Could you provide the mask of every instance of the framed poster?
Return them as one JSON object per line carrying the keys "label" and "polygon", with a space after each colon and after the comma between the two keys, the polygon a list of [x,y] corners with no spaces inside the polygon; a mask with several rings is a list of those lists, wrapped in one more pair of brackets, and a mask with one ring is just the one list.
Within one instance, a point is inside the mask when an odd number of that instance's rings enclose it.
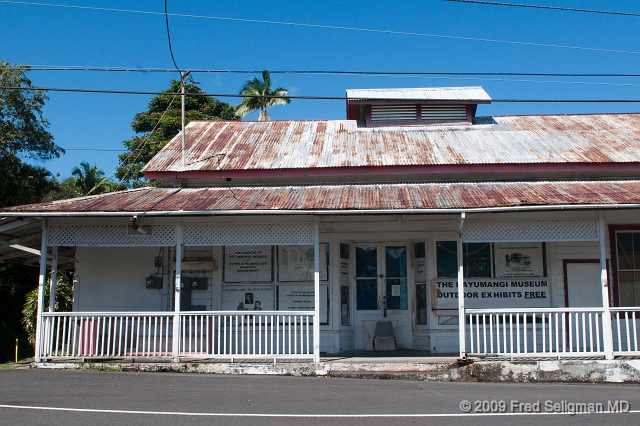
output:
{"label": "framed poster", "polygon": [[426,244],[423,242],[414,244],[415,260],[415,283],[422,283],[426,282]]}
{"label": "framed poster", "polygon": [[275,310],[274,301],[274,285],[253,286],[223,285],[221,288],[221,306],[223,311],[270,311]]}
{"label": "framed poster", "polygon": [[[313,311],[315,308],[314,285],[280,285],[277,292],[278,306],[278,311]],[[320,324],[328,324],[328,285],[320,285]]]}
{"label": "framed poster", "polygon": [[229,283],[264,282],[270,282],[273,280],[272,271],[272,246],[240,246],[236,247],[230,246],[224,246],[224,263],[223,278],[224,282]]}
{"label": "framed poster", "polygon": [[[278,281],[283,282],[305,282],[303,281],[313,282],[314,278],[314,253],[313,246],[278,246]],[[328,243],[322,243],[319,245],[320,257],[320,281],[328,281]]]}
{"label": "framed poster", "polygon": [[349,253],[350,249],[348,244],[340,243],[340,282],[346,284],[350,284],[349,265]]}
{"label": "framed poster", "polygon": [[544,268],[543,245],[542,241],[537,243],[494,243],[495,277],[500,278],[535,277],[545,277]]}

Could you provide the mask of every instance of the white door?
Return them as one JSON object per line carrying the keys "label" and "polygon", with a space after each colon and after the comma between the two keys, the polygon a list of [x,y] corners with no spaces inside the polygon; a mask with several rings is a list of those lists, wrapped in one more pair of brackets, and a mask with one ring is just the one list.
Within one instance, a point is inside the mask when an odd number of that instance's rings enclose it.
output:
{"label": "white door", "polygon": [[601,267],[600,263],[578,263],[566,262],[567,297],[568,307],[574,308],[581,307],[602,307],[601,274]]}
{"label": "white door", "polygon": [[354,266],[355,292],[355,349],[372,350],[372,336],[377,321],[384,320],[393,321],[398,348],[411,349],[413,345],[412,332],[412,315],[411,310],[413,305],[411,287],[409,281],[409,260],[410,253],[408,244],[355,244]]}

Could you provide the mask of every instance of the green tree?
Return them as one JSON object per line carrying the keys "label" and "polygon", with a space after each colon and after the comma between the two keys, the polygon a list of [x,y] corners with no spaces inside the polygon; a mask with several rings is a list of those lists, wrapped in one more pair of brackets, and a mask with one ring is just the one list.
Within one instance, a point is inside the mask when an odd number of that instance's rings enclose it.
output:
{"label": "green tree", "polygon": [[79,167],[75,167],[72,171],[72,175],[75,179],[75,185],[80,195],[84,196],[87,195],[100,194],[105,192],[109,192],[109,179],[104,176],[104,172],[95,165],[91,166],[86,162],[81,162]]}
{"label": "green tree", "polygon": [[271,119],[266,108],[275,105],[282,105],[289,104],[292,100],[284,96],[289,92],[285,88],[279,87],[272,90],[269,71],[262,71],[262,81],[255,77],[251,80],[246,81],[239,94],[245,97],[241,103],[237,106],[237,114],[243,117],[252,112],[259,110],[259,121],[267,121]]}
{"label": "green tree", "polygon": [[0,206],[4,207],[12,205],[37,202],[54,187],[51,174],[44,168],[25,163],[26,159],[41,161],[59,157],[65,151],[53,142],[53,136],[47,130],[49,123],[42,115],[42,109],[47,98],[45,92],[37,88],[25,75],[29,67],[24,65],[16,66],[4,61],[0,61]]}
{"label": "green tree", "polygon": [[[172,79],[168,88],[150,100],[146,111],[136,114],[131,124],[132,128],[138,135],[123,142],[128,151],[119,155],[120,163],[114,175],[129,187],[145,186],[149,184],[143,177],[142,169],[147,162],[175,136],[181,131],[181,96],[172,94],[181,92],[181,84],[179,80]],[[185,103],[185,123],[195,120],[235,120],[239,118],[236,114],[235,107],[228,103],[220,101],[210,96],[201,96],[205,92],[195,84],[188,82],[185,86],[185,93],[200,95],[200,96],[186,96]]]}

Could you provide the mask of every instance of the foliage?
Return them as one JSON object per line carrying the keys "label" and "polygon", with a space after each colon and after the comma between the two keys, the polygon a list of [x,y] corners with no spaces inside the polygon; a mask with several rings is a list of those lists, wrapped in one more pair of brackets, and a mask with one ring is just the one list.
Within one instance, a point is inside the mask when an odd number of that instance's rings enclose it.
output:
{"label": "foliage", "polygon": [[[181,92],[181,84],[179,80],[172,79],[168,88],[159,95],[150,100],[146,111],[136,114],[131,124],[132,128],[138,135],[123,142],[128,151],[119,155],[120,164],[114,175],[129,187],[144,186],[150,184],[143,179],[142,169],[147,162],[175,136],[181,131],[181,96],[171,94]],[[235,107],[228,103],[220,101],[210,96],[185,96],[185,123],[195,120],[234,120],[239,119],[235,111]],[[206,93],[193,83],[186,83],[185,88],[185,94],[202,94]]]}
{"label": "foliage", "polygon": [[96,165],[91,166],[86,162],[81,162],[79,167],[75,167],[72,171],[72,175],[75,179],[75,186],[80,195],[85,196],[85,195],[100,194],[109,191],[108,178],[104,176],[104,172],[102,170],[98,169]]}
{"label": "foliage", "polygon": [[262,71],[262,81],[255,77],[247,82],[246,81],[239,94],[243,96],[246,96],[237,108],[237,114],[243,117],[252,112],[259,110],[259,121],[266,121],[270,119],[267,108],[274,105],[282,105],[291,103],[291,99],[284,96],[289,92],[285,88],[279,87],[272,90],[269,71]]}
{"label": "foliage", "polygon": [[[22,312],[23,316],[22,321],[25,330],[28,336],[29,343],[35,345],[35,337],[38,299],[38,289],[37,287],[26,293],[25,303]],[[72,310],[73,294],[73,286],[72,281],[59,274],[57,279],[56,288],[55,312],[68,312]],[[44,285],[44,305],[43,310],[47,312],[49,308],[50,282],[49,278]]]}
{"label": "foliage", "polygon": [[49,123],[42,116],[42,109],[47,96],[42,90],[38,90],[25,75],[27,66],[15,66],[5,61],[0,61],[0,86],[4,87],[0,92],[0,207],[38,202],[55,187],[54,179],[46,169],[22,162],[24,158],[40,161],[59,157],[64,151],[53,142],[53,137],[47,130]]}
{"label": "foliage", "polygon": [[4,262],[0,262],[0,362],[13,360],[14,356],[15,340],[18,339],[20,347],[19,352],[22,357],[33,353],[27,341],[27,335],[19,324],[22,317],[21,309],[24,302],[26,293],[33,287],[33,283],[37,281],[38,268]]}
{"label": "foliage", "polygon": [[53,136],[46,130],[50,123],[42,117],[42,108],[47,97],[44,91],[37,89],[25,75],[26,66],[16,67],[5,61],[0,61],[0,86],[7,87],[0,90],[0,156],[18,156],[25,155],[33,159],[46,160],[60,156],[65,151],[53,143]]}

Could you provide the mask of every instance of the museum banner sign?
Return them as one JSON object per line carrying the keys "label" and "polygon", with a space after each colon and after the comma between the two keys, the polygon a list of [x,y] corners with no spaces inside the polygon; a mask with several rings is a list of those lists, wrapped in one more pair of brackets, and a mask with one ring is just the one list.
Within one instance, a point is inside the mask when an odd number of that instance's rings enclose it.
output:
{"label": "museum banner sign", "polygon": [[[466,278],[464,281],[465,307],[473,309],[510,308],[546,308],[551,306],[549,278],[536,278],[510,279],[497,278],[493,279],[487,278]],[[456,279],[448,278],[436,278],[431,281],[432,295],[432,306],[435,311],[443,310],[442,315],[450,315],[449,310],[458,310],[458,284]]]}

